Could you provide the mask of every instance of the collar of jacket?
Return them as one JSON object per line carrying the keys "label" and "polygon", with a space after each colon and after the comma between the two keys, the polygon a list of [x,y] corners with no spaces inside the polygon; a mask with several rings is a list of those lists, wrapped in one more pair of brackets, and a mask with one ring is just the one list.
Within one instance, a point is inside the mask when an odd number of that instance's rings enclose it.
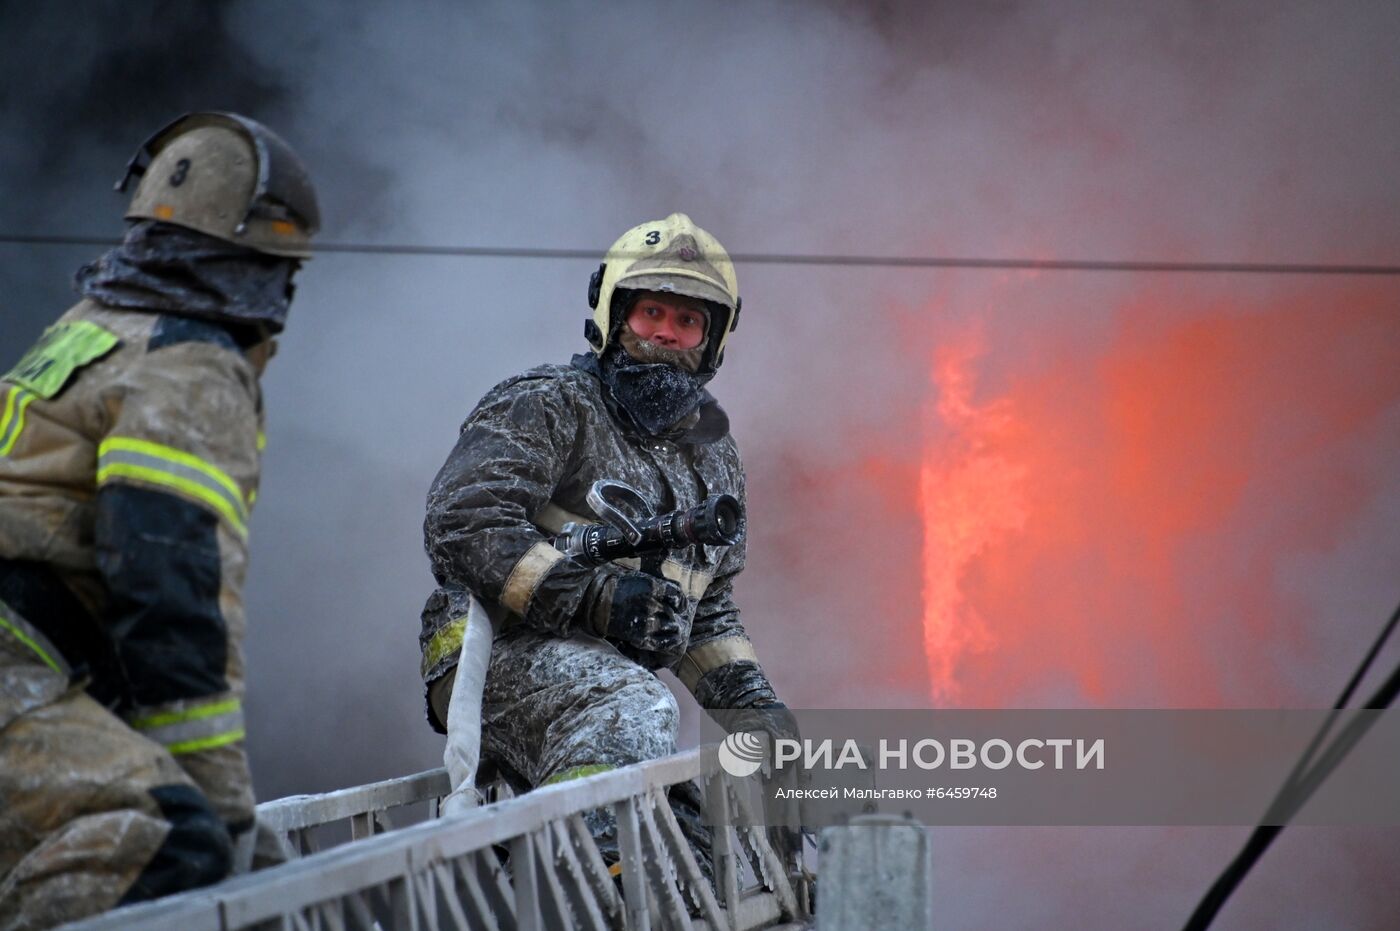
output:
{"label": "collar of jacket", "polygon": [[707,389],[702,391],[702,399],[694,420],[685,426],[675,428],[656,435],[651,434],[641,427],[612,395],[604,380],[598,357],[592,353],[581,353],[573,356],[570,363],[573,367],[589,373],[595,378],[606,407],[615,422],[627,433],[643,438],[655,436],[683,444],[694,445],[708,445],[721,439],[729,434],[729,419],[727,414]]}
{"label": "collar of jacket", "polygon": [[296,260],[266,255],[167,223],[142,219],[131,224],[120,244],[79,269],[73,282],[79,293],[109,307],[171,314],[242,327],[261,325],[274,334],[283,330],[294,289],[292,278],[300,263]]}

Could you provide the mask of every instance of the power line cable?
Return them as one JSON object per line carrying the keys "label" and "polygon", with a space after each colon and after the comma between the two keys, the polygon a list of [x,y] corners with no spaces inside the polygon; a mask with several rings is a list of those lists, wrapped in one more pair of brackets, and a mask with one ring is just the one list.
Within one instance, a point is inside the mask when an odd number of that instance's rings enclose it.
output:
{"label": "power line cable", "polygon": [[[1400,606],[1397,606],[1343,691],[1320,729],[1266,811],[1262,824],[1255,828],[1241,850],[1216,880],[1200,902],[1184,927],[1184,931],[1205,931],[1236,888],[1281,832],[1289,819],[1299,810],[1376,720],[1375,714],[1362,714],[1352,719],[1310,769],[1309,763],[1383,647],[1400,622]],[[1400,691],[1400,667],[1396,668],[1363,708],[1369,712],[1387,709]]]}
{"label": "power line cable", "polygon": [[[1370,264],[1211,262],[1141,260],[1103,260],[954,257],[950,256],[898,256],[786,253],[732,253],[733,262],[749,265],[774,265],[929,269],[954,269],[1168,273],[1204,273],[1324,275],[1400,276],[1400,265]],[[314,244],[313,253],[438,257],[589,260],[596,261],[603,249],[534,248],[501,246],[445,246],[403,244],[327,242]],[[119,240],[105,237],[0,234],[0,244],[63,246],[113,246]]]}

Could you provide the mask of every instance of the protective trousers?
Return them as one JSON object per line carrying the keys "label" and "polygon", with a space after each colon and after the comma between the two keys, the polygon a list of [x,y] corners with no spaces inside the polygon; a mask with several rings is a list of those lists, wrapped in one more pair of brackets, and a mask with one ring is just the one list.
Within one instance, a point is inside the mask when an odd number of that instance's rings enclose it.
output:
{"label": "protective trousers", "polygon": [[228,831],[203,795],[164,747],[141,736],[71,682],[65,662],[38,631],[4,603],[0,601],[0,931],[47,928],[123,905],[219,881],[229,872],[233,853]]}
{"label": "protective trousers", "polygon": [[[496,637],[482,701],[482,756],[533,788],[674,754],[680,712],[671,691],[652,673],[625,656],[604,640],[581,634],[565,639],[514,626]],[[688,783],[671,788],[669,802],[704,874],[711,875],[711,832],[702,823],[699,789]],[[584,817],[607,862],[618,861],[616,824],[611,810],[599,809]]]}

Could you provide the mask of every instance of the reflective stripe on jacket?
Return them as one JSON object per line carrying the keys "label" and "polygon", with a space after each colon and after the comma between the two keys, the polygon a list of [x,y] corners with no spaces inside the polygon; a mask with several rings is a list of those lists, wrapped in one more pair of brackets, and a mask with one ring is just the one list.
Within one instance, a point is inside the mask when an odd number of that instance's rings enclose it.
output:
{"label": "reflective stripe on jacket", "polygon": [[[228,332],[214,323],[164,314],[112,309],[85,299],[62,316],[0,381],[0,578],[20,596],[27,620],[62,646],[67,663],[88,668],[93,696],[112,703],[129,724],[174,752],[227,821],[251,818],[252,794],[242,747],[243,603],[249,513],[258,485],[262,405],[257,372]],[[77,605],[91,618],[79,643],[72,634]],[[55,586],[77,597],[71,601],[54,595]],[[97,663],[105,652],[115,660]]]}

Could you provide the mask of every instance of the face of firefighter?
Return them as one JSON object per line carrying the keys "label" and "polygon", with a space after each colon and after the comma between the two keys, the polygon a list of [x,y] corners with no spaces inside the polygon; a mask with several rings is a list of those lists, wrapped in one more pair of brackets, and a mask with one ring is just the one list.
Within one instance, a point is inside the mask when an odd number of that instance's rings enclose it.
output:
{"label": "face of firefighter", "polygon": [[656,292],[644,292],[631,307],[626,318],[626,324],[637,337],[665,348],[680,351],[693,349],[703,343],[709,318],[699,302],[681,296]]}

